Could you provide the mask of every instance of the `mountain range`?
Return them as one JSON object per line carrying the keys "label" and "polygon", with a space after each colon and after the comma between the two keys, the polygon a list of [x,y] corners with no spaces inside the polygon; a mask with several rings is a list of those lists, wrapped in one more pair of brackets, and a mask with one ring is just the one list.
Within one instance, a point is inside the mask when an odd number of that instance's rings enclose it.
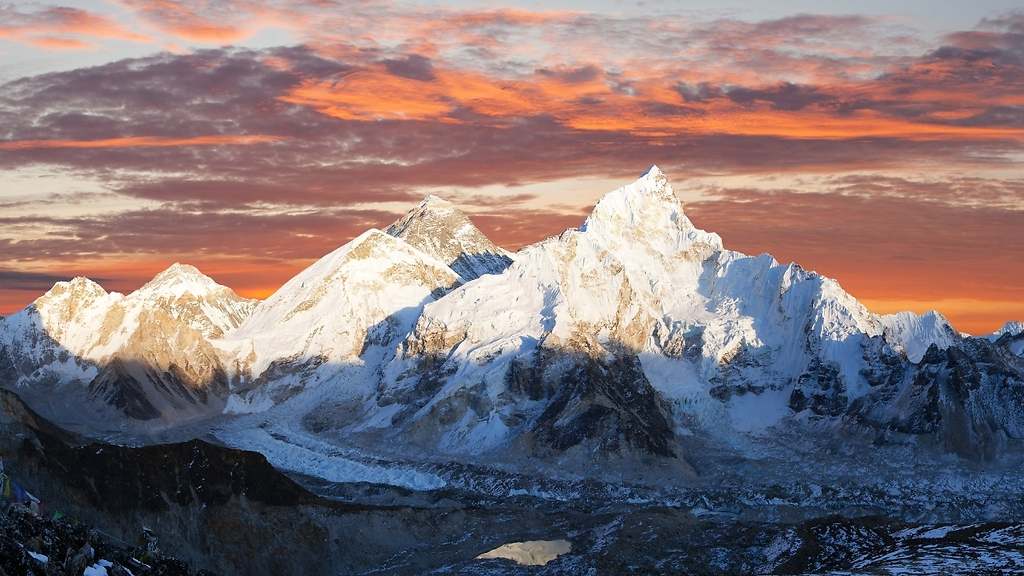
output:
{"label": "mountain range", "polygon": [[[307,267],[264,301],[245,299],[188,265],[175,264],[131,294],[110,293],[85,277],[58,283],[24,310],[0,320],[0,380],[44,416],[87,435],[150,440],[163,435],[212,433],[226,443],[261,451],[276,465],[296,467],[297,456],[281,453],[281,438],[315,464],[338,450],[355,450],[343,477],[373,482],[383,460],[498,464],[513,472],[554,461],[582,471],[597,462],[640,462],[686,478],[701,474],[696,451],[719,445],[741,450],[751,439],[784,438],[792,432],[827,442],[904,443],[973,460],[993,460],[1024,435],[1024,325],[1012,322],[987,338],[960,334],[940,313],[879,315],[870,311],[835,281],[800,266],[728,250],[719,235],[701,230],[688,219],[666,176],[654,166],[633,183],[604,195],[581,226],[511,253],[493,244],[455,205],[431,195],[386,230],[370,229]],[[300,471],[332,479],[337,470],[302,464]],[[430,486],[432,475],[421,472],[411,484]]]}

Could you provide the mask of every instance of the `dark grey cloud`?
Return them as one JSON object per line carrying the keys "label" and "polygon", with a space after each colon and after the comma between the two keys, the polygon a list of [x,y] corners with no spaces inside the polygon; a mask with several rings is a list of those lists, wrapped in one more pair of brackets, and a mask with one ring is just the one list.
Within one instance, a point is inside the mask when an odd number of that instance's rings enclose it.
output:
{"label": "dark grey cloud", "polygon": [[574,84],[586,82],[599,78],[603,75],[603,71],[595,65],[587,65],[586,66],[552,69],[546,68],[540,69],[536,72],[543,76],[550,77],[569,84]]}
{"label": "dark grey cloud", "polygon": [[793,111],[800,110],[810,105],[833,101],[834,97],[820,91],[817,87],[800,85],[787,82],[768,88],[753,88],[737,87],[729,89],[725,92],[729,99],[740,104],[749,104],[757,102],[766,102],[773,108],[780,110]]}
{"label": "dark grey cloud", "polygon": [[[63,275],[39,272],[33,272],[21,271],[4,268],[0,268],[0,289],[7,290],[45,291],[58,282],[71,280],[72,277]],[[96,279],[97,283],[105,279]]]}
{"label": "dark grey cloud", "polygon": [[401,59],[390,59],[383,62],[387,71],[393,75],[421,81],[431,81],[435,79],[435,75],[432,63],[429,59],[420,55],[413,54]]}

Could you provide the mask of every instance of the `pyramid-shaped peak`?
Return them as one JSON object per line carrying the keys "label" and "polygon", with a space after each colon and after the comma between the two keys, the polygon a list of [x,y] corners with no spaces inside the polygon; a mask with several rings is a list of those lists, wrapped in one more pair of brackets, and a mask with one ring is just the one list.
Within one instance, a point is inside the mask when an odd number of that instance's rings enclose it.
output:
{"label": "pyramid-shaped peak", "polygon": [[596,205],[588,221],[592,223],[593,219],[626,219],[638,225],[653,225],[655,222],[644,222],[649,215],[681,212],[678,200],[664,173],[656,166],[652,166],[635,181],[606,194]]}
{"label": "pyramid-shaped peak", "polygon": [[675,203],[677,200],[667,177],[656,165],[652,165],[643,175],[631,184],[627,186],[633,194],[644,194],[659,199]]}
{"label": "pyramid-shaped peak", "polygon": [[174,277],[197,277],[208,278],[194,266],[177,262],[175,262],[166,269],[158,274],[154,279],[163,277],[167,278]]}
{"label": "pyramid-shaped peak", "polygon": [[665,174],[656,166],[652,166],[636,180],[603,196],[580,229],[615,245],[626,247],[644,244],[664,253],[676,253],[689,250],[697,244],[704,249],[714,250],[722,248],[720,236],[698,229],[688,220]]}
{"label": "pyramid-shaped peak", "polygon": [[195,294],[201,294],[221,287],[214,280],[193,266],[176,262],[158,274],[138,291],[144,293],[156,293],[170,295],[180,295],[187,292]]}
{"label": "pyramid-shaped peak", "polygon": [[453,203],[439,196],[432,194],[428,194],[419,204],[420,207],[425,207],[441,209],[451,209],[458,210]]}
{"label": "pyramid-shaped peak", "polygon": [[661,177],[664,178],[665,176],[664,172],[656,165],[652,165],[641,177],[641,179],[646,178],[657,178]]}
{"label": "pyramid-shaped peak", "polygon": [[445,263],[465,279],[472,279],[484,274],[497,273],[507,267],[511,260],[507,252],[497,246],[480,231],[463,212],[450,202],[434,195],[428,195],[420,204],[386,229],[386,233],[407,243]]}

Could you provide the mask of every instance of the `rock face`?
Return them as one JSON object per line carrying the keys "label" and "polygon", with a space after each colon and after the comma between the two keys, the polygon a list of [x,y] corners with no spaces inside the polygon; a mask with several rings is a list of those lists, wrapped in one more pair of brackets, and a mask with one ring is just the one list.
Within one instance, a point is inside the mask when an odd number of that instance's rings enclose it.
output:
{"label": "rock face", "polygon": [[400,239],[447,264],[466,281],[471,280],[486,274],[496,274],[507,268],[512,261],[512,255],[494,244],[472,224],[468,217],[451,203],[436,196],[429,195],[418,206],[386,229],[386,233]]}
{"label": "rock face", "polygon": [[931,437],[946,449],[972,459],[993,459],[1004,447],[1008,440],[1024,438],[1024,363],[1010,350],[1007,342],[994,344],[980,338],[973,338],[944,350],[933,344],[916,366],[899,368],[898,377],[878,387],[850,408],[850,412],[863,423],[887,432]]}
{"label": "rock face", "polygon": [[77,403],[92,400],[95,408],[110,408],[132,419],[175,421],[188,417],[220,412],[227,394],[227,380],[219,355],[209,341],[236,327],[253,309],[254,301],[243,299],[190,266],[175,264],[138,290],[126,296],[106,291],[85,277],[59,283],[23,311],[6,319],[0,337],[0,372],[6,384],[22,388],[30,396],[59,390],[69,402],[46,401],[52,416],[59,417],[62,410],[78,410]]}

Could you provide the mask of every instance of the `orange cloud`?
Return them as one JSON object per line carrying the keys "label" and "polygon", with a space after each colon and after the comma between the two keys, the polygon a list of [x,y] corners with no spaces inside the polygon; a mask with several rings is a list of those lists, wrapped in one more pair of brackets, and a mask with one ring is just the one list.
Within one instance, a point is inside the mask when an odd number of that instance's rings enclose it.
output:
{"label": "orange cloud", "polygon": [[216,24],[211,22],[191,22],[166,27],[166,31],[181,38],[202,43],[229,43],[241,40],[249,36],[251,32],[229,25]]}
{"label": "orange cloud", "polygon": [[285,2],[282,8],[269,3],[243,0],[227,2],[213,1],[148,0],[120,0],[122,4],[131,9],[146,22],[165,33],[187,41],[205,44],[227,44],[241,42],[264,28],[295,28],[308,25],[309,20],[301,9],[309,8],[321,14],[324,6],[306,6],[299,2],[291,6]]}
{"label": "orange cloud", "polygon": [[20,12],[13,8],[0,8],[0,38],[6,38],[46,48],[67,49],[84,49],[92,46],[88,43],[67,35],[140,42],[151,42],[150,38],[129,29],[107,17],[84,10],[70,7],[50,7],[34,12]]}
{"label": "orange cloud", "polygon": [[[1024,139],[1024,128],[1016,126],[980,126],[937,122],[942,116],[920,121],[887,115],[871,109],[839,114],[832,110],[809,106],[798,110],[778,110],[765,105],[744,106],[725,98],[687,104],[665,79],[637,78],[629,92],[618,89],[600,73],[573,83],[539,73],[518,80],[502,80],[479,73],[447,69],[435,70],[432,79],[424,80],[393,75],[381,67],[373,67],[330,81],[306,81],[280,98],[284,101],[309,106],[329,116],[349,120],[432,120],[445,122],[502,123],[522,117],[548,115],[571,128],[589,131],[620,131],[640,136],[672,137],[684,134],[759,136],[827,140],[866,138],[896,138],[922,141],[952,138]],[[669,107],[667,114],[650,113],[651,106]],[[478,115],[470,120],[463,120],[461,114],[468,111]]]}
{"label": "orange cloud", "polygon": [[93,47],[93,45],[87,42],[72,38],[43,36],[44,37],[33,37],[27,40],[30,44],[43,48],[61,50],[85,50]]}
{"label": "orange cloud", "polygon": [[484,74],[451,69],[437,70],[432,80],[422,80],[393,75],[380,66],[349,74],[338,80],[305,82],[281,97],[282,101],[310,106],[330,116],[352,120],[404,119],[461,122],[457,114],[464,110],[489,117],[493,121],[511,120],[517,117],[551,114],[569,119],[591,105],[579,101],[589,98],[605,98],[614,96],[601,78],[597,77],[581,82],[565,82],[539,74],[529,79],[517,81],[492,78]]}
{"label": "orange cloud", "polygon": [[871,111],[861,111],[843,116],[813,111],[788,112],[764,110],[751,111],[735,109],[709,110],[707,114],[694,117],[651,118],[642,114],[606,115],[585,114],[567,119],[568,126],[586,130],[618,130],[654,136],[670,137],[679,133],[720,134],[739,136],[769,136],[817,140],[841,140],[863,138],[895,138],[920,141],[954,138],[986,138],[1024,140],[1024,128],[995,126],[972,126],[911,121],[882,115]]}
{"label": "orange cloud", "polygon": [[47,10],[53,17],[53,29],[60,32],[78,34],[97,37],[143,42],[152,41],[147,36],[134,32],[106,17],[82,10],[64,7],[56,7]]}
{"label": "orange cloud", "polygon": [[58,149],[67,148],[120,148],[137,147],[148,148],[190,146],[245,145],[274,142],[284,140],[280,137],[267,135],[210,135],[204,136],[178,138],[148,137],[144,136],[111,138],[92,140],[30,140],[0,141],[0,150]]}

